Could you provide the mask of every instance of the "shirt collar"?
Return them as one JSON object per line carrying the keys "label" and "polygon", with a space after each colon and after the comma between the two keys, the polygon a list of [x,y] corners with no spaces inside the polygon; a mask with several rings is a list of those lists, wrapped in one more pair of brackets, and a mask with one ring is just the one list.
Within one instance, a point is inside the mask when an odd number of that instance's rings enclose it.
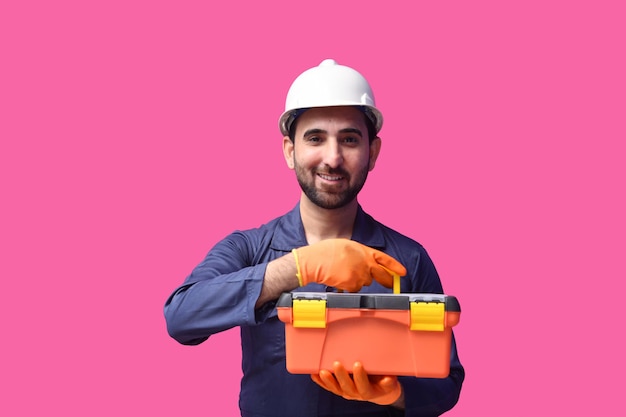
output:
{"label": "shirt collar", "polygon": [[[271,249],[288,252],[295,248],[308,245],[306,239],[300,213],[299,202],[294,208],[279,219],[271,243]],[[372,218],[369,214],[365,213],[359,204],[357,211],[353,232],[352,239],[367,246],[379,249],[385,249],[385,240],[382,225]]]}

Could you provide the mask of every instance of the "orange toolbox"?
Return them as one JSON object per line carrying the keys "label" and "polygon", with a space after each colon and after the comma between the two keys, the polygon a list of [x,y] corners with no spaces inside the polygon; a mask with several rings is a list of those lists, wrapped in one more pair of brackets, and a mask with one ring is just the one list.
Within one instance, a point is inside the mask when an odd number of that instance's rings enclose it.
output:
{"label": "orange toolbox", "polygon": [[288,372],[296,374],[308,374],[317,373],[322,369],[332,370],[334,361],[340,361],[351,373],[354,362],[360,361],[367,372],[373,375],[398,375],[435,378],[445,378],[449,375],[452,329],[460,320],[460,306],[455,296],[436,294],[414,293],[394,294],[293,292],[282,294],[277,303],[278,317],[285,325],[286,349],[286,365]]}

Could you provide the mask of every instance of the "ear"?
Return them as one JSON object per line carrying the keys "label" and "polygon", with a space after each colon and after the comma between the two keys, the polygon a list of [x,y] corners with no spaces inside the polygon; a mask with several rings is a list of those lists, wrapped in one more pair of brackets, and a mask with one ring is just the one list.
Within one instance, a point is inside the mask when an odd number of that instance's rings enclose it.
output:
{"label": "ear", "polygon": [[370,144],[369,159],[369,171],[372,171],[374,169],[376,161],[379,155],[381,147],[381,141],[380,137],[375,137]]}
{"label": "ear", "polygon": [[284,155],[287,165],[290,169],[294,169],[295,165],[294,164],[294,144],[288,136],[283,137],[283,151]]}

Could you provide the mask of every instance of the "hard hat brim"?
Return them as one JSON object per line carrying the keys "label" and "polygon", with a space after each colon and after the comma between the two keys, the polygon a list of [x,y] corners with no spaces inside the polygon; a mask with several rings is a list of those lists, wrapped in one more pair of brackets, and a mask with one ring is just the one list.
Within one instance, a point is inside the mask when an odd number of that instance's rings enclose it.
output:
{"label": "hard hat brim", "polygon": [[[279,119],[279,128],[283,136],[288,136],[290,132],[291,127],[296,119],[307,110],[314,107],[306,107],[308,108],[292,109],[284,112]],[[378,134],[382,127],[383,121],[383,117],[380,111],[376,107],[360,104],[347,104],[344,106],[349,106],[357,108],[362,111],[365,115],[373,124],[376,134]],[[341,105],[338,106],[334,105],[332,106],[321,106],[316,108],[329,107],[341,107]]]}

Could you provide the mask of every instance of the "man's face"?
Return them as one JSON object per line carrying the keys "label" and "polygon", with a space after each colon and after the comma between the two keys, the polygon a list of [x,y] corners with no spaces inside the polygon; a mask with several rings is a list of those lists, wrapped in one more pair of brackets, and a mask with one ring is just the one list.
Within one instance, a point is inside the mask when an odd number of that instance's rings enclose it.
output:
{"label": "man's face", "polygon": [[333,209],[343,207],[354,200],[364,184],[369,171],[373,169],[380,149],[380,138],[375,138],[370,145],[364,114],[355,107],[337,107],[315,108],[304,112],[298,119],[293,144],[289,138],[284,138],[284,153],[289,167],[295,170],[298,181],[306,197],[317,206],[327,209]]}

